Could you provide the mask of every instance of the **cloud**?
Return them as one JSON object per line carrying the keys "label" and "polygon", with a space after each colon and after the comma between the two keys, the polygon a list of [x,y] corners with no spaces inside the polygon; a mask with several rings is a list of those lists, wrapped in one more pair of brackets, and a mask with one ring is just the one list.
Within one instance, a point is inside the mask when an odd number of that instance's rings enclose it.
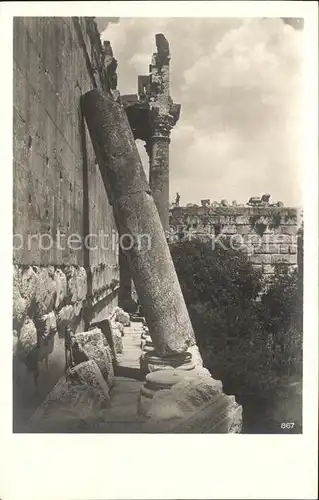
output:
{"label": "cloud", "polygon": [[[115,56],[119,62],[119,88],[122,94],[137,92],[137,74],[147,74],[152,53],[155,49],[155,34],[162,31],[169,41],[171,52],[171,93],[175,101],[182,104],[181,117],[173,131],[170,152],[170,187],[172,200],[176,191],[180,191],[182,204],[190,202],[199,203],[200,199],[209,198],[219,200],[223,198],[245,203],[250,196],[270,192],[274,200],[282,200],[287,205],[300,205],[302,201],[300,182],[302,163],[302,112],[301,105],[303,45],[303,32],[280,19],[243,19],[219,18],[211,19],[167,18],[163,19],[125,18],[118,24],[109,24],[102,34],[102,38],[111,40]],[[147,168],[147,158],[143,151],[143,161]]]}

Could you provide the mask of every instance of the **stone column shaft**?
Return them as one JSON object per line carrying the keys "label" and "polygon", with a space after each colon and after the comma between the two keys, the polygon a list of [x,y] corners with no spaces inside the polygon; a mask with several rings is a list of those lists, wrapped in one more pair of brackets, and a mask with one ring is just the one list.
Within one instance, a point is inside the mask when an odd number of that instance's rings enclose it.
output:
{"label": "stone column shaft", "polygon": [[169,228],[169,147],[170,141],[169,137],[162,137],[157,135],[153,135],[151,141],[150,168],[150,185],[154,199],[165,232],[166,234]]}
{"label": "stone column shaft", "polygon": [[194,342],[194,335],[192,327],[157,209],[149,187],[126,114],[120,105],[95,89],[82,96],[81,105],[110,202],[113,206],[115,220],[120,236],[120,241],[128,258],[133,279],[145,316],[156,352],[161,356],[185,352]]}

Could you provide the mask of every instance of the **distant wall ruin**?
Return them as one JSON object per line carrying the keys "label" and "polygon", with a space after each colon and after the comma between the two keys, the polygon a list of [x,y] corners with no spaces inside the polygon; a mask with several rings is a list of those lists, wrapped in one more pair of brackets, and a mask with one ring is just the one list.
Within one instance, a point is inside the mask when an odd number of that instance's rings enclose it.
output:
{"label": "distant wall ruin", "polygon": [[191,206],[187,207],[176,207],[170,210],[170,231],[169,242],[191,239],[190,238],[194,237],[210,241],[217,246],[222,242],[227,242],[228,248],[240,248],[248,254],[250,260],[254,267],[261,270],[264,275],[271,277],[275,272],[276,267],[281,264],[287,266],[290,271],[298,267],[299,233],[301,226],[301,215],[297,208],[275,207],[254,207],[230,206],[226,207]]}

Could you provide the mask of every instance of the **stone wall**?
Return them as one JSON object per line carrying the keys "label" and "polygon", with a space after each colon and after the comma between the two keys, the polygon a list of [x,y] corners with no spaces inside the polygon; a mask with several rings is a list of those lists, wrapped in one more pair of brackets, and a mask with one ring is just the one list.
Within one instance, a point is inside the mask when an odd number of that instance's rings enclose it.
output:
{"label": "stone wall", "polygon": [[263,272],[263,274],[270,277],[274,274],[276,266],[283,263],[291,270],[298,267],[298,234],[301,227],[301,215],[297,208],[275,207],[250,207],[246,206],[228,207],[174,207],[170,213],[170,229],[169,242],[188,239],[195,237],[211,241],[213,246],[223,245],[227,248],[241,249],[247,253],[252,264]]}
{"label": "stone wall", "polygon": [[[117,304],[117,294],[119,274],[117,236],[116,227],[89,136],[80,113],[79,100],[81,95],[94,87],[108,91],[108,78],[103,50],[97,28],[92,18],[16,18],[14,20],[13,68],[13,257],[14,269],[13,318],[16,383],[15,399],[18,405],[22,400],[32,406],[39,403],[64,371],[64,328],[67,322],[77,331],[85,329],[91,320],[100,321],[106,318]],[[85,241],[85,237],[90,234],[98,236]],[[104,233],[104,247],[100,243]]]}

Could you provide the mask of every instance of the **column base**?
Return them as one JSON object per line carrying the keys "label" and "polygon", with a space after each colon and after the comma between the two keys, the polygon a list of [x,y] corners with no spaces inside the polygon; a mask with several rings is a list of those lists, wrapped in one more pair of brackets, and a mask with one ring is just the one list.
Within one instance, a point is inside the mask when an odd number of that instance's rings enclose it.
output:
{"label": "column base", "polygon": [[159,356],[154,349],[151,344],[147,343],[143,347],[142,354],[140,358],[140,365],[142,373],[151,373],[157,371],[177,369],[187,371],[191,371],[195,369],[195,365],[192,360],[192,354],[188,352],[166,356]]}
{"label": "column base", "polygon": [[166,369],[162,370],[158,370],[147,374],[145,382],[141,389],[138,400],[138,414],[141,415],[147,416],[150,407],[154,396],[157,391],[168,389],[170,389],[176,384],[181,381],[187,376],[189,376],[189,373],[182,370]]}

